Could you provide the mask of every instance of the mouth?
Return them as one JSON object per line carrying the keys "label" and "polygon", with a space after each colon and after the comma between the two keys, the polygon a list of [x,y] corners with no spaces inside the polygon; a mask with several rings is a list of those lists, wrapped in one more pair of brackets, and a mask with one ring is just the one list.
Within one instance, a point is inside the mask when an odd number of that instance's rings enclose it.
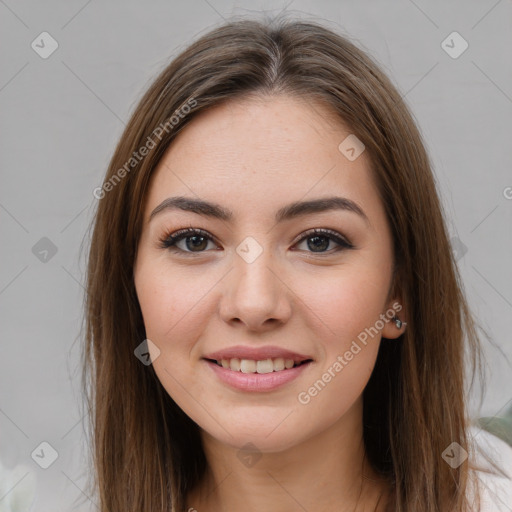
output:
{"label": "mouth", "polygon": [[296,359],[279,357],[277,358],[270,358],[255,360],[256,359],[234,358],[213,359],[205,358],[205,360],[227,370],[248,374],[263,374],[286,371],[309,363],[313,361],[311,358],[303,359]]}
{"label": "mouth", "polygon": [[207,354],[202,358],[215,377],[228,386],[237,390],[247,392],[270,392],[276,390],[297,379],[314,363],[314,359],[309,355],[298,353],[276,345],[270,346],[258,346],[238,345],[215,352]]}
{"label": "mouth", "polygon": [[232,389],[244,392],[273,392],[298,379],[313,363],[313,359],[295,359],[278,357],[262,359],[243,359],[233,357],[228,359],[203,358],[204,362],[211,371],[215,378]]}

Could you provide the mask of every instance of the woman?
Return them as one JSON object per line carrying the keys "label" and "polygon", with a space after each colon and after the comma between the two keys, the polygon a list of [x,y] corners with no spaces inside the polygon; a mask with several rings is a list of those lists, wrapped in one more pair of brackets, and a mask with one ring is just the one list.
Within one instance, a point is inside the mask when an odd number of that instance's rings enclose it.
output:
{"label": "woman", "polygon": [[96,476],[101,511],[269,510],[458,512],[478,510],[465,391],[464,350],[469,350],[472,374],[481,366],[478,339],[453,258],[429,160],[413,118],[393,85],[369,57],[344,38],[315,23],[231,21],[203,36],[175,58],[150,87],[133,114],[113,156],[103,186],[94,192],[99,201],[89,255],[85,368],[89,377]]}

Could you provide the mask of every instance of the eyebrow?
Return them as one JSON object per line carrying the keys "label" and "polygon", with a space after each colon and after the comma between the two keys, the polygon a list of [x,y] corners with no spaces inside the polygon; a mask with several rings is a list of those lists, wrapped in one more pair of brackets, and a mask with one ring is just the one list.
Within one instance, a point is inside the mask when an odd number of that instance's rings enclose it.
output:
{"label": "eyebrow", "polygon": [[[369,219],[359,205],[350,199],[336,196],[322,198],[306,201],[299,201],[291,203],[278,210],[275,216],[275,220],[277,223],[293,219],[300,216],[336,210],[340,210],[352,212],[364,219],[367,224],[370,225]],[[165,210],[181,210],[230,222],[234,217],[233,212],[217,204],[200,199],[179,196],[167,198],[163,201],[151,212],[149,222],[159,213]]]}

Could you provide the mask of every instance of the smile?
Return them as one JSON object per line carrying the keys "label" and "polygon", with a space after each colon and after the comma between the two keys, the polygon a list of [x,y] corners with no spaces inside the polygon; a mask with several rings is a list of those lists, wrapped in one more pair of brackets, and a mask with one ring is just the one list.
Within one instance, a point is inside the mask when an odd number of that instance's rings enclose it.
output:
{"label": "smile", "polygon": [[258,360],[240,359],[234,358],[232,359],[225,359],[220,361],[208,359],[203,360],[213,373],[215,379],[228,386],[239,391],[250,392],[267,392],[274,391],[297,378],[310,367],[313,362],[311,359],[295,363],[291,360],[285,360],[281,358],[273,359]]}
{"label": "smile", "polygon": [[305,360],[300,362],[296,362],[292,359],[277,358],[273,359],[269,358],[261,360],[242,359],[236,358],[229,359],[213,360],[217,365],[230,370],[247,374],[251,373],[264,374],[286,370],[309,362],[311,360]]}

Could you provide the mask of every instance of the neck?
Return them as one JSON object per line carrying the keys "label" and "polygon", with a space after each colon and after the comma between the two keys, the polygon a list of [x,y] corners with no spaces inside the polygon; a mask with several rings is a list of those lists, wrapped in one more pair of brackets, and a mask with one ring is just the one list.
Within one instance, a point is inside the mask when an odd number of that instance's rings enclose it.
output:
{"label": "neck", "polygon": [[362,402],[357,404],[336,423],[328,429],[284,451],[258,454],[252,462],[241,463],[239,449],[221,443],[204,432],[202,434],[205,453],[208,463],[208,472],[200,486],[188,495],[187,510],[219,512],[223,510],[243,510],[249,512],[260,512],[267,509],[276,512],[294,512],[301,509],[319,512],[338,512],[385,511],[388,494],[388,483],[374,471],[366,458],[362,433]]}

